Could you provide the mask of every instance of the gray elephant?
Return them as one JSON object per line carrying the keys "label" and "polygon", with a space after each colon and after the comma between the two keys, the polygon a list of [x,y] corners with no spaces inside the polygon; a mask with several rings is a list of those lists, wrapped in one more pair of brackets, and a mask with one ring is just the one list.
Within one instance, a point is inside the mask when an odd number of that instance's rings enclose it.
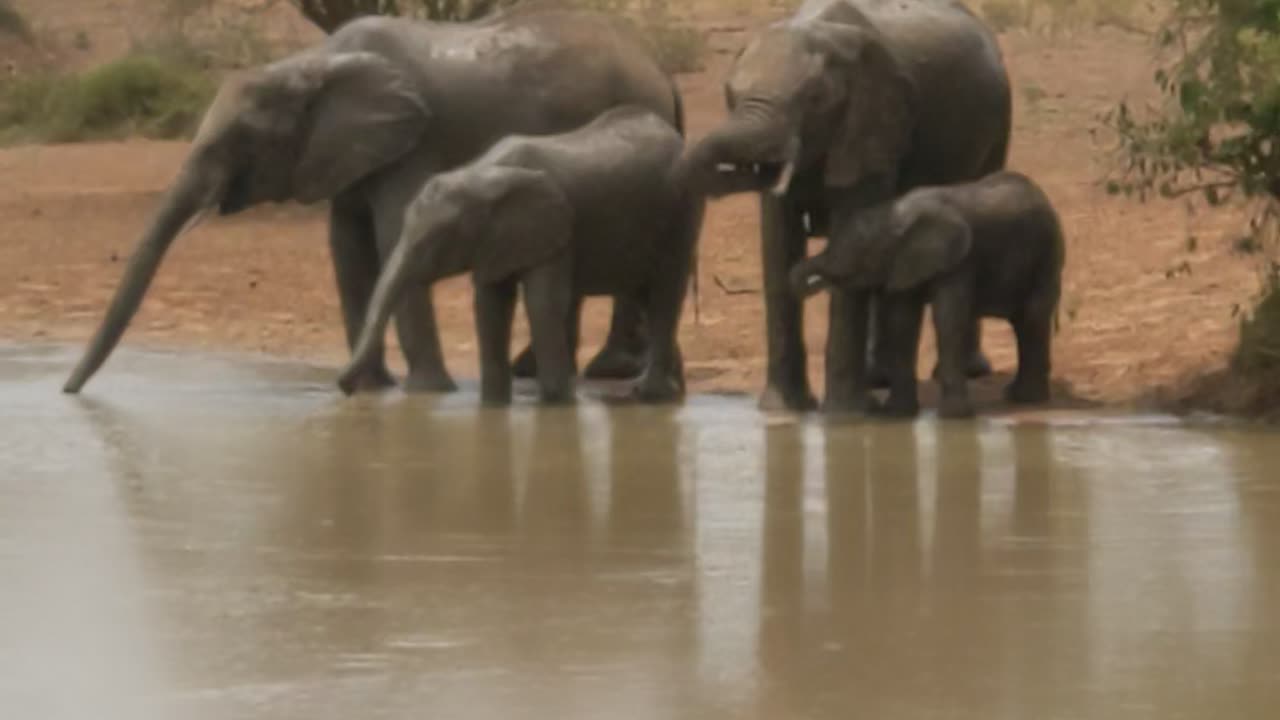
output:
{"label": "gray elephant", "polygon": [[[445,24],[377,17],[354,20],[315,47],[226,81],[205,116],[187,159],[140,240],[102,322],[63,390],[77,393],[110,355],[136,312],[172,240],[212,210],[226,216],[265,202],[330,202],[329,242],[349,345],[355,343],[380,266],[400,234],[405,205],[432,175],[470,161],[507,134],[561,132],[581,126],[611,107],[632,103],[650,109],[679,130],[684,125],[680,97],[671,78],[659,67],[650,43],[612,16],[533,2],[470,24]],[[430,296],[422,293],[405,296],[396,310],[397,332],[409,367],[406,388],[417,391],[448,391],[456,388],[444,365]],[[602,377],[630,377],[637,373],[644,344],[639,310],[628,303],[616,303],[609,340],[586,372]],[[371,390],[392,384],[380,337],[357,385]]]}
{"label": "gray elephant", "polygon": [[[751,40],[733,64],[725,86],[729,119],[688,150],[680,169],[694,188],[713,196],[752,191],[760,192],[767,344],[767,384],[759,403],[766,408],[810,409],[816,405],[807,377],[800,302],[788,289],[787,272],[804,255],[807,237],[828,235],[866,207],[886,201],[916,186],[971,181],[1004,167],[1010,135],[1011,103],[1008,76],[996,41],[985,25],[960,3],[950,0],[808,0],[789,18],[769,26]],[[884,343],[882,316],[875,344],[869,343],[870,293],[837,291],[832,294],[827,352],[825,408],[833,410],[867,410],[870,406],[866,348]],[[978,346],[978,325],[970,329],[971,376],[991,372]]]}
{"label": "gray elephant", "polygon": [[685,391],[676,335],[694,248],[701,225],[703,202],[674,183],[673,167],[683,149],[683,138],[669,123],[645,108],[627,106],[611,109],[580,129],[556,135],[509,136],[471,164],[433,177],[409,206],[400,242],[379,277],[366,320],[349,365],[340,374],[339,387],[351,394],[370,362],[376,361],[375,344],[400,298],[414,286],[472,271],[481,366],[481,397],[484,404],[503,405],[511,400],[511,366],[508,354],[517,286],[523,288],[541,399],[552,404],[572,401],[580,305],[583,296],[609,295],[641,301],[652,334],[648,365],[634,392],[640,400],[655,402],[675,399]]}
{"label": "gray elephant", "polygon": [[890,390],[885,412],[897,416],[914,416],[918,411],[916,364],[924,305],[930,303],[938,346],[938,371],[942,392],[939,414],[944,417],[967,417],[973,414],[966,378],[967,332],[974,318],[993,317],[1010,321],[1017,341],[1018,372],[1004,394],[1011,403],[1045,403],[1050,397],[1051,335],[1060,296],[1065,247],[1059,218],[1044,190],[1022,173],[1003,171],[974,182],[914,189],[896,200],[868,209],[836,232],[823,252],[796,264],[791,273],[791,285],[799,297],[810,296],[826,287],[885,288],[881,299],[888,322]]}

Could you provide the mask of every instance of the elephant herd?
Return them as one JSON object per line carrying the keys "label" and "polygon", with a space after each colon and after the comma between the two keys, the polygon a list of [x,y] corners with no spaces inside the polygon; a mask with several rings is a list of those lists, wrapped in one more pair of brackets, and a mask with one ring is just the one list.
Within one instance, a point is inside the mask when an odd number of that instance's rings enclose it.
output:
{"label": "elephant herd", "polygon": [[[457,388],[445,367],[428,286],[438,279],[469,272],[473,281],[483,403],[509,403],[513,376],[535,377],[543,402],[571,401],[581,301],[590,295],[613,297],[611,325],[604,346],[582,371],[589,378],[634,380],[635,398],[649,403],[676,400],[686,391],[677,333],[707,199],[747,192],[759,194],[767,353],[763,408],[805,410],[818,406],[808,381],[802,323],[803,299],[823,289],[830,293],[824,410],[916,414],[916,359],[925,305],[932,307],[944,417],[972,415],[966,380],[992,372],[979,344],[981,317],[1008,319],[1018,342],[1018,371],[1005,396],[1012,402],[1043,403],[1049,396],[1050,346],[1064,252],[1058,216],[1031,178],[1004,169],[1012,127],[1008,74],[993,33],[958,0],[811,0],[756,34],[736,56],[725,83],[727,118],[700,141],[686,144],[682,96],[647,41],[629,25],[600,13],[534,0],[461,26],[373,16],[352,21],[314,47],[226,80],[204,117],[187,158],[139,241],[100,326],[63,389],[78,393],[117,345],[174,239],[211,211],[227,216],[266,202],[329,203],[329,245],[351,357],[337,384],[347,393],[390,386],[383,336],[392,317],[408,370],[404,385],[408,391],[447,392]],[[532,340],[513,362],[509,340],[517,295],[523,296]],[[824,251],[806,259],[809,237],[827,237]],[[888,386],[884,404],[870,392]]]}

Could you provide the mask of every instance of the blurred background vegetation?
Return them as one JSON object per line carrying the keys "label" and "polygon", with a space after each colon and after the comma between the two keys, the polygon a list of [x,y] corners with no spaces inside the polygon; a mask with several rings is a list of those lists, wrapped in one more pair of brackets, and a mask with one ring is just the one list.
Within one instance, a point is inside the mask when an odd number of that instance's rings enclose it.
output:
{"label": "blurred background vegetation", "polygon": [[[243,0],[235,13],[212,13],[220,0],[159,0],[160,30],[138,39],[124,56],[85,71],[56,70],[31,72],[0,78],[0,145],[21,142],[66,142],[139,136],[156,139],[189,138],[215,91],[222,72],[259,65],[282,53],[267,43],[255,21],[261,14],[281,4],[281,0]],[[404,16],[452,22],[474,20],[521,0],[286,0],[306,18],[326,33],[357,17],[372,14]],[[580,6],[616,13],[633,24],[649,40],[663,65],[673,73],[700,70],[705,49],[702,33],[675,20],[666,0],[566,0]],[[0,30],[29,39],[32,31],[9,0],[0,0]],[[93,40],[82,34],[74,42],[87,47]]]}
{"label": "blurred background vegetation", "polygon": [[1160,103],[1139,107],[1123,101],[1102,118],[1118,137],[1116,169],[1108,184],[1109,191],[1145,201],[1154,197],[1194,199],[1192,206],[1243,205],[1250,217],[1247,233],[1236,245],[1237,252],[1257,258],[1265,281],[1254,309],[1241,315],[1240,341],[1233,361],[1237,371],[1280,379],[1280,268],[1275,250],[1280,232],[1277,210],[1280,199],[1280,0],[1174,0],[1169,16],[1153,35],[1155,48],[1164,60],[1152,78],[1160,91]]}

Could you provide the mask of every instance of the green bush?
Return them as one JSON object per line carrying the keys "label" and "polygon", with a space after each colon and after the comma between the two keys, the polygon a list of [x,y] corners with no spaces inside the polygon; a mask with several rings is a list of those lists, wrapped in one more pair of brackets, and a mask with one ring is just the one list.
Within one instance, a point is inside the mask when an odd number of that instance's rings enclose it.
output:
{"label": "green bush", "polygon": [[132,55],[80,74],[50,74],[19,78],[0,88],[0,141],[66,142],[123,137],[133,135],[160,139],[187,136],[195,129],[216,88],[215,79],[204,71],[169,59],[148,55]]}
{"label": "green bush", "polygon": [[11,6],[8,0],[0,0],[0,32],[11,34],[25,40],[30,40],[32,36],[29,25],[19,12]]}
{"label": "green bush", "polygon": [[1237,370],[1250,374],[1275,372],[1280,370],[1280,278],[1275,274],[1274,270],[1260,300],[1251,313],[1241,321],[1238,344],[1233,359]]}
{"label": "green bush", "polygon": [[1280,131],[1280,0],[1175,0],[1172,15],[1157,34],[1157,45],[1167,60],[1152,77],[1161,92],[1161,102],[1153,107],[1135,107],[1124,101],[1102,117],[1118,139],[1117,164],[1108,182],[1108,191],[1140,199],[1197,197],[1211,207],[1237,201],[1253,211],[1247,248],[1270,257],[1264,290],[1255,308],[1242,323],[1236,362],[1237,370],[1280,372],[1280,277],[1275,260],[1275,247],[1280,235],[1280,161],[1276,141]]}

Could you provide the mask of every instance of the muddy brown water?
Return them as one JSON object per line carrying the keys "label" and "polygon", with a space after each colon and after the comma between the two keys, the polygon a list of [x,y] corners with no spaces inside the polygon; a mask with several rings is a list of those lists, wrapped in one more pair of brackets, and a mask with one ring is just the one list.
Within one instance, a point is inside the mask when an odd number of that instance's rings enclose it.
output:
{"label": "muddy brown water", "polygon": [[1280,435],[1226,424],[1183,424],[1164,418],[1069,414],[879,425],[766,417],[745,397],[695,397],[680,408],[607,407],[590,399],[571,409],[476,410],[474,391],[438,401],[395,394],[347,401],[332,390],[333,371],[262,360],[121,351],[79,398],[58,393],[75,349],[0,347],[0,717],[29,719],[424,718],[458,719],[847,718],[925,719],[1280,718]]}

